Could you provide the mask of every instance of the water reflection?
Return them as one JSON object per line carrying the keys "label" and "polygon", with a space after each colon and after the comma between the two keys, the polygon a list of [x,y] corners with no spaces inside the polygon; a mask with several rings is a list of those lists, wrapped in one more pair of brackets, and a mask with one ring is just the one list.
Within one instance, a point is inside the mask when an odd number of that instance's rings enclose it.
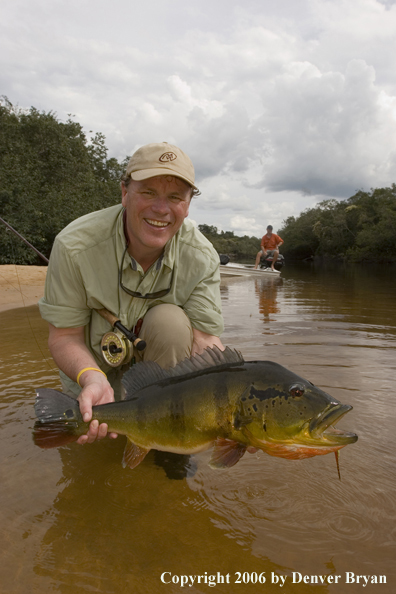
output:
{"label": "water reflection", "polygon": [[[160,578],[162,573],[197,575],[206,571],[210,574],[234,575],[236,568],[243,567],[245,571],[276,572],[287,570],[265,558],[252,558],[250,552],[248,527],[245,528],[246,539],[242,540],[237,532],[228,532],[229,537],[224,544],[224,528],[200,492],[192,490],[187,481],[170,481],[162,470],[154,464],[152,452],[134,472],[121,469],[123,438],[116,442],[103,442],[90,448],[74,448],[70,446],[60,450],[63,469],[59,492],[46,513],[52,515],[52,522],[42,539],[34,561],[35,583],[37,590],[42,578],[47,578],[49,585],[61,592],[72,592],[77,583],[81,591],[115,592],[156,592],[161,585]],[[207,470],[204,462],[204,469],[194,481],[201,482]],[[232,509],[233,501],[229,496],[227,506]],[[228,592],[240,591],[231,585]],[[206,591],[199,588],[190,590],[196,592]],[[35,520],[40,521],[41,513]]]}
{"label": "water reflection", "polygon": [[[0,313],[3,344],[0,378],[0,436],[2,523],[0,581],[3,592],[85,592],[112,593],[179,592],[181,585],[161,583],[160,576],[165,570],[173,575],[228,574],[235,581],[235,571],[283,576],[289,580],[281,590],[290,594],[329,592],[329,585],[290,583],[292,571],[307,575],[343,575],[343,582],[330,588],[338,594],[361,592],[362,584],[344,584],[345,573],[387,575],[387,584],[366,587],[363,592],[389,594],[395,592],[396,516],[395,492],[394,411],[396,316],[394,308],[395,278],[362,270],[339,271],[285,268],[282,277],[259,280],[231,278],[222,283],[222,300],[226,324],[224,342],[241,350],[246,359],[272,359],[304,376],[354,408],[339,424],[359,434],[359,442],[340,451],[341,483],[338,479],[333,455],[298,461],[275,459],[261,452],[245,456],[234,468],[221,472],[208,468],[209,451],[194,457],[195,470],[179,480],[170,479],[152,451],[136,470],[122,469],[123,437],[80,448],[74,444],[58,450],[41,451],[32,444],[34,387],[60,387],[46,344],[46,329],[35,307]],[[266,582],[265,586],[232,583],[216,586],[216,593],[279,592],[279,585]],[[188,592],[212,592],[208,584],[193,585]]]}
{"label": "water reflection", "polygon": [[261,280],[255,279],[255,290],[259,300],[259,311],[262,315],[265,322],[271,322],[271,314],[280,314],[280,306],[277,301],[278,290],[283,283],[283,279],[280,277],[268,277],[270,278],[259,279]]}

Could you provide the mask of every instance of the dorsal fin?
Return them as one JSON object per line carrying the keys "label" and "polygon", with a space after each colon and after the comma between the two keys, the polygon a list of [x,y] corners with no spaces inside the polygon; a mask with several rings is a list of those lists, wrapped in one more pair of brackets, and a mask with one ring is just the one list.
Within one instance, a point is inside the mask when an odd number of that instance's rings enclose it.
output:
{"label": "dorsal fin", "polygon": [[166,370],[162,369],[157,363],[151,361],[138,363],[125,373],[122,380],[126,393],[126,399],[133,399],[137,394],[141,390],[160,381],[178,377],[191,377],[210,369],[242,365],[244,364],[244,360],[240,352],[228,347],[222,352],[216,345],[215,347],[206,349],[200,354],[186,359],[174,367]]}

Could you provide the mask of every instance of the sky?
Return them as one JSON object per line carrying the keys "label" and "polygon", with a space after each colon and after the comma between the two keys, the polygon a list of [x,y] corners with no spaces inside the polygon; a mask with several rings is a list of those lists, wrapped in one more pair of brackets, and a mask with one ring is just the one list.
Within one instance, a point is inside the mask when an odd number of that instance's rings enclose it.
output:
{"label": "sky", "polygon": [[201,195],[193,200],[190,210],[191,220],[237,234],[261,237],[269,223],[278,231],[285,219],[328,199],[346,199],[360,190],[389,186],[396,181],[396,0],[201,0],[195,3],[184,0],[2,0],[0,7],[0,93],[16,106],[54,112],[61,122],[71,117],[80,123],[89,138],[94,132],[104,133],[109,156],[122,160],[146,143],[166,141],[183,149],[192,158]]}

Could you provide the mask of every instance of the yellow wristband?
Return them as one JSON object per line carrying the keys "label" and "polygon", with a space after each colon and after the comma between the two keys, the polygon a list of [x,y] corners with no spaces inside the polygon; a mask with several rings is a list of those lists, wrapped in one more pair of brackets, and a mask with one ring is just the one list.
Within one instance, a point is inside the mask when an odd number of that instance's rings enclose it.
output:
{"label": "yellow wristband", "polygon": [[89,370],[93,370],[97,371],[101,373],[107,377],[106,375],[101,369],[92,367],[88,367],[83,369],[78,373],[76,380],[76,381],[80,386],[81,388],[81,385],[79,381],[80,378],[83,373]]}

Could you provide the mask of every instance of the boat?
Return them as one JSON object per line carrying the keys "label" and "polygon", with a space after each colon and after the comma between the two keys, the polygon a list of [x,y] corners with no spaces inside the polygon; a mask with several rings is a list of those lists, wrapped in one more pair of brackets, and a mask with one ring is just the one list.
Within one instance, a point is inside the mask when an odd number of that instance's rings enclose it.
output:
{"label": "boat", "polygon": [[230,258],[226,255],[220,253],[220,273],[221,277],[242,276],[254,276],[259,277],[268,276],[279,277],[280,273],[280,270],[284,264],[284,260],[283,256],[279,255],[279,260],[275,264],[275,270],[271,270],[272,257],[267,258],[266,260],[262,259],[257,269],[256,270],[253,264],[242,264],[230,262]]}
{"label": "boat", "polygon": [[263,268],[259,267],[255,270],[254,265],[246,265],[235,263],[229,263],[224,265],[220,264],[220,273],[221,277],[240,276],[254,276],[258,277],[269,276],[277,277],[281,274],[279,270],[273,270],[269,267]]}

